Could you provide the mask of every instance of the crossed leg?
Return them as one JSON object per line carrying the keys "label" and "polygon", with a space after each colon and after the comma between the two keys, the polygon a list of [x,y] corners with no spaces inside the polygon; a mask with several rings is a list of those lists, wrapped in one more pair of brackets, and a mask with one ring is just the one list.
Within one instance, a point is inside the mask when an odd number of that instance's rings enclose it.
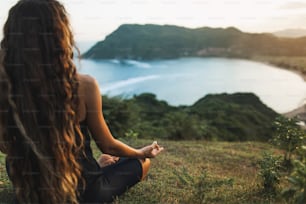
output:
{"label": "crossed leg", "polygon": [[[119,160],[119,157],[112,156],[107,154],[103,154],[99,157],[98,162],[98,163],[100,167],[104,167],[115,163]],[[145,180],[143,179],[147,176],[150,166],[150,159],[146,158],[144,159],[139,159],[140,162],[142,166],[142,176],[141,180]]]}

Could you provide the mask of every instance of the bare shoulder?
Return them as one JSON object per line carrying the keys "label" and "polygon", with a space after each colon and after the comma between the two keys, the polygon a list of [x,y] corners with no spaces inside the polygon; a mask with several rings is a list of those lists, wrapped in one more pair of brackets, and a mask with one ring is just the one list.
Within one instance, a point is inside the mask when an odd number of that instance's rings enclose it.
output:
{"label": "bare shoulder", "polygon": [[97,89],[98,89],[99,86],[97,80],[93,77],[89,75],[82,74],[78,74],[79,84],[81,90],[87,92],[90,90]]}
{"label": "bare shoulder", "polygon": [[97,104],[101,99],[100,95],[101,96],[99,85],[96,79],[93,77],[89,75],[78,74],[79,86],[79,97],[80,101],[84,103],[87,111],[93,109],[95,109],[101,105]]}
{"label": "bare shoulder", "polygon": [[80,85],[87,86],[94,85],[92,84],[97,84],[97,80],[93,77],[89,75],[85,74],[78,74],[78,78],[80,83]]}

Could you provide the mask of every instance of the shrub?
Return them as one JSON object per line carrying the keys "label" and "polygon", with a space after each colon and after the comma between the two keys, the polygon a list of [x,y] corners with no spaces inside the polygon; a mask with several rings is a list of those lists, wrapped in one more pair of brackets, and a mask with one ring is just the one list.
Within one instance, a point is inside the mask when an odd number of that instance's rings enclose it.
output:
{"label": "shrub", "polygon": [[163,125],[168,135],[168,139],[178,140],[199,139],[204,139],[206,135],[205,132],[207,127],[204,121],[200,121],[197,116],[192,116],[182,111],[178,111],[176,112],[168,113],[163,120]]}
{"label": "shrub", "polygon": [[299,160],[294,160],[293,165],[293,170],[292,174],[288,177],[288,180],[291,186],[283,191],[283,195],[289,200],[293,203],[298,204],[302,204],[306,203],[306,146],[302,146],[299,150],[298,154],[299,158]]}
{"label": "shrub", "polygon": [[273,137],[272,142],[281,148],[285,150],[284,156],[284,160],[286,164],[291,164],[291,159],[293,152],[299,148],[303,143],[305,139],[305,134],[303,130],[297,125],[297,120],[295,119],[290,119],[283,117],[278,117],[275,122],[276,130],[276,135]]}
{"label": "shrub", "polygon": [[265,193],[271,194],[275,194],[276,192],[277,185],[279,184],[280,180],[280,179],[281,157],[277,157],[272,155],[268,153],[264,153],[263,156],[263,157],[259,162],[259,167],[260,167],[259,171],[259,175],[262,179],[263,191],[264,189]]}
{"label": "shrub", "polygon": [[126,132],[127,132],[131,125],[131,112],[128,105],[123,98],[119,96],[110,98],[106,96],[103,96],[103,112],[105,119],[106,123],[107,123],[109,128],[113,134],[116,138],[123,137]]}
{"label": "shrub", "polygon": [[138,139],[138,134],[139,136],[138,132],[133,131],[135,130],[129,129],[128,131],[124,133],[124,137],[123,138],[119,138],[125,142],[125,143],[130,144],[134,142]]}

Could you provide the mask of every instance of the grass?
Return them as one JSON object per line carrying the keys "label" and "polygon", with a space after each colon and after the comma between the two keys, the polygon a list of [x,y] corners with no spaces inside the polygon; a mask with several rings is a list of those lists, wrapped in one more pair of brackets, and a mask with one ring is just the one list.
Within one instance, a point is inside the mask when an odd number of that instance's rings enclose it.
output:
{"label": "grass", "polygon": [[[114,204],[161,203],[226,203],[230,204],[247,203],[286,203],[281,197],[265,195],[262,191],[260,178],[257,176],[258,172],[258,160],[260,160],[263,152],[267,151],[274,154],[281,154],[281,152],[268,144],[253,142],[247,142],[241,143],[193,141],[158,141],[166,150],[157,158],[152,160],[152,166],[150,171],[146,180],[138,184],[122,196],[115,200]],[[0,153],[0,203],[10,203],[12,195],[11,186],[5,172],[4,161],[4,156]],[[129,144],[138,147],[149,143],[152,141],[144,140],[137,140]],[[98,157],[100,153],[94,146],[94,154]],[[283,188],[286,183],[282,182],[279,189]]]}
{"label": "grass", "polygon": [[261,159],[262,152],[267,151],[279,154],[278,150],[267,144],[250,142],[244,143],[213,142],[195,141],[183,141],[179,142],[169,141],[162,141],[161,144],[167,149],[164,153],[152,161],[152,168],[147,180],[138,185],[118,200],[117,203],[148,203],[231,203],[235,204],[240,203],[285,203],[281,198],[275,197],[263,196],[260,186],[261,179],[257,176],[257,161]]}

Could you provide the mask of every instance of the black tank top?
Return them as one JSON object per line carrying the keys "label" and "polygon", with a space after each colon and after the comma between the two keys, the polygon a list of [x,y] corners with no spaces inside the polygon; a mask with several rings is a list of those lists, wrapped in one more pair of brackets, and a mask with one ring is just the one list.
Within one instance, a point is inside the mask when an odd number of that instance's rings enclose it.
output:
{"label": "black tank top", "polygon": [[83,171],[83,176],[87,182],[90,182],[96,176],[99,174],[101,174],[100,168],[95,158],[94,158],[92,150],[90,145],[91,141],[91,135],[87,125],[86,120],[81,122],[80,123],[80,128],[82,133],[84,137],[85,153],[85,155],[80,156],[80,161],[79,161],[82,167]]}

